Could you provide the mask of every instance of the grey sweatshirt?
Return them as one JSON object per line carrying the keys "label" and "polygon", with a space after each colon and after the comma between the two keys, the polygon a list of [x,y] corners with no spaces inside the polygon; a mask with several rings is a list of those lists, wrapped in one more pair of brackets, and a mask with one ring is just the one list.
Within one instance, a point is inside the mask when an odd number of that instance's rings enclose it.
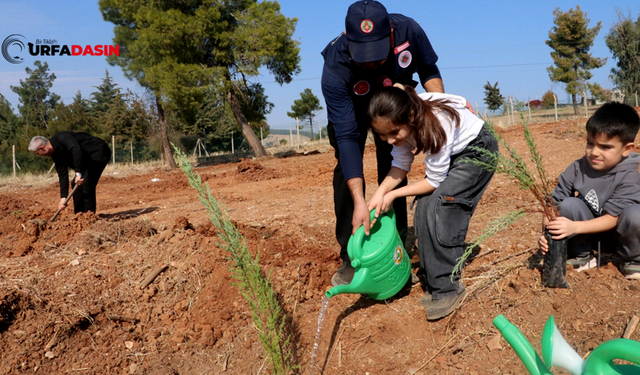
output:
{"label": "grey sweatshirt", "polygon": [[625,207],[636,204],[640,204],[640,174],[638,170],[640,159],[640,154],[633,152],[629,156],[624,158],[613,168],[606,172],[600,172],[592,169],[585,157],[575,161],[560,175],[557,186],[553,193],[553,198],[559,204],[566,198],[576,196],[585,202],[597,218],[605,214],[617,217]]}

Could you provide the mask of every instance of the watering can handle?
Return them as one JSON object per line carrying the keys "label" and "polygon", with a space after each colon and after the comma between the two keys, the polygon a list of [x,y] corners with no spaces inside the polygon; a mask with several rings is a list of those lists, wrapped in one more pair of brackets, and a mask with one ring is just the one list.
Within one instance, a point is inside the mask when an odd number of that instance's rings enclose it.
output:
{"label": "watering can handle", "polygon": [[[365,234],[364,233],[364,225],[361,225],[356,231],[349,241],[349,251],[351,258],[351,265],[354,267],[359,267],[362,248],[364,241]],[[376,212],[375,208],[369,213],[370,215],[369,222],[373,221],[376,216]]]}
{"label": "watering can handle", "polygon": [[[361,256],[360,252],[365,239],[364,226],[360,226],[356,231],[349,242],[350,246],[348,247],[355,253],[352,256],[352,266],[356,267],[360,266],[360,256]],[[370,223],[375,217],[375,208],[370,213]]]}

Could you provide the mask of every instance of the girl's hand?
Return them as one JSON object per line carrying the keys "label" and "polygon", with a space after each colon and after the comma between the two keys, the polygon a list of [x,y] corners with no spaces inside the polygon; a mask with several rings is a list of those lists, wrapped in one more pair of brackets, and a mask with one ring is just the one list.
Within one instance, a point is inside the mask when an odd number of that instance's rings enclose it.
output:
{"label": "girl's hand", "polygon": [[372,225],[377,219],[379,215],[388,211],[392,208],[395,197],[393,191],[386,193],[378,189],[368,203],[368,207],[369,211],[376,209],[375,210],[375,216],[374,221],[370,224]]}
{"label": "girl's hand", "polygon": [[393,208],[393,203],[396,197],[393,191],[392,191],[385,194],[383,202],[380,213],[385,213]]}
{"label": "girl's hand", "polygon": [[378,215],[383,211],[381,211],[384,203],[384,200],[385,192],[378,188],[367,204],[369,211],[370,212],[375,209],[375,218],[377,219]]}
{"label": "girl's hand", "polygon": [[546,227],[553,236],[551,238],[555,240],[559,240],[570,236],[578,233],[577,228],[576,222],[561,216],[548,223]]}

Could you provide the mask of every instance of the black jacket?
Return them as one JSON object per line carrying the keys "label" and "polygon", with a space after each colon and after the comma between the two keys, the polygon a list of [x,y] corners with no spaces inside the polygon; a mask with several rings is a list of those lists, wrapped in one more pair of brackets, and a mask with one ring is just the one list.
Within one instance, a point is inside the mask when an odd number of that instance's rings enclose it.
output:
{"label": "black jacket", "polygon": [[60,197],[64,199],[67,195],[69,190],[68,167],[85,175],[90,170],[92,165],[99,164],[107,164],[111,156],[111,151],[107,143],[101,139],[86,133],[79,133],[65,131],[54,134],[49,140],[54,150],[51,156],[55,164],[59,178],[60,186]]}

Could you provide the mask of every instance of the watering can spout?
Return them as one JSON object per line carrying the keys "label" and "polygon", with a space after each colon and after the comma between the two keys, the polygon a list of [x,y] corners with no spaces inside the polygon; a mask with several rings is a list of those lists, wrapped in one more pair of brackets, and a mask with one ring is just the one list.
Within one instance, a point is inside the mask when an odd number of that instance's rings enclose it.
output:
{"label": "watering can spout", "polygon": [[358,293],[358,292],[354,290],[353,286],[350,284],[346,284],[348,285],[339,285],[332,288],[328,290],[325,294],[327,298],[330,298],[334,296],[339,294],[350,293]]}
{"label": "watering can spout", "polygon": [[[391,210],[380,215],[371,230],[369,235],[365,235],[362,225],[351,238],[348,243],[348,252],[350,263],[354,270],[353,278],[350,284],[335,286],[324,294],[329,298],[338,294],[348,293],[366,295],[373,299],[382,300],[392,297],[403,288],[410,275],[410,260],[404,249],[402,241],[397,231],[394,212]],[[375,216],[375,212],[371,211],[371,221]]]}

